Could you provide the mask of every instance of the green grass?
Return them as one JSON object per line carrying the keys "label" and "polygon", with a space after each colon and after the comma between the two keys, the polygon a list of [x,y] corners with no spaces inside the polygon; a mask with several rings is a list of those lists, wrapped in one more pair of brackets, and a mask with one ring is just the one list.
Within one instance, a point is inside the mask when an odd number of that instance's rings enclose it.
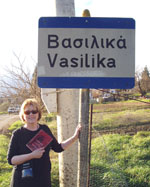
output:
{"label": "green grass", "polygon": [[[150,132],[140,132],[133,136],[125,135],[119,135],[117,134],[100,136],[92,140],[92,154],[91,167],[93,168],[91,172],[91,180],[94,180],[94,168],[96,168],[99,179],[99,186],[112,186],[118,187],[122,186],[135,187],[146,187],[150,186],[150,143],[149,145],[150,139]],[[97,166],[99,169],[98,171]]]}
{"label": "green grass", "polygon": [[59,169],[58,158],[58,154],[52,151],[50,154],[51,161],[52,165],[52,166],[51,170],[52,168],[51,177],[51,183],[53,187],[59,187]]}
{"label": "green grass", "polygon": [[0,135],[0,186],[3,187],[8,187],[10,182],[11,176],[12,167],[7,163],[7,158],[6,158],[8,147],[9,139],[8,137],[4,135]]}
{"label": "green grass", "polygon": [[0,112],[0,115],[7,114],[9,113],[7,112]]}
{"label": "green grass", "polygon": [[94,107],[93,111],[96,112],[100,113],[105,112],[116,112],[128,110],[134,110],[145,109],[150,108],[150,102],[146,100],[142,100],[149,103],[148,104],[139,102],[137,101],[131,100],[127,100],[129,101],[114,102],[102,104],[95,104]]}
{"label": "green grass", "polygon": [[149,108],[147,109],[131,110],[127,110],[118,112],[114,112],[98,113],[93,113],[93,127],[97,130],[111,129],[133,126],[146,125],[150,125],[150,110]]}
{"label": "green grass", "polygon": [[20,126],[23,126],[23,122],[19,120],[15,122],[8,128],[8,129],[11,134],[15,129],[22,127]]}

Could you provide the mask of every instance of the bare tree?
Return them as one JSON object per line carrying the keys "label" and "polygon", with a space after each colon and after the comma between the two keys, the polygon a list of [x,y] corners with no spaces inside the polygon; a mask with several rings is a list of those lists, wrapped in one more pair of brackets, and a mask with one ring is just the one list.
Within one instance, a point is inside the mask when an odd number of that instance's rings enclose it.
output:
{"label": "bare tree", "polygon": [[32,94],[33,97],[36,98],[39,103],[40,103],[41,109],[44,109],[45,108],[43,102],[41,98],[41,88],[38,87],[37,78],[37,65],[34,70],[34,72],[32,76],[31,85],[30,90]]}
{"label": "bare tree", "polygon": [[[41,103],[40,93],[41,91],[39,87],[38,89],[36,78],[37,80],[37,68],[35,63],[35,69],[33,70],[34,69],[31,70],[25,63],[25,59],[21,60],[20,56],[17,56],[16,53],[13,53],[17,62],[18,63],[11,63],[11,65],[10,66],[5,68],[5,73],[3,77],[1,77],[0,81],[0,85],[1,89],[0,92],[1,96],[10,98],[13,103],[17,103],[21,104],[24,99],[33,97],[39,99]],[[34,70],[34,74],[33,72]]]}

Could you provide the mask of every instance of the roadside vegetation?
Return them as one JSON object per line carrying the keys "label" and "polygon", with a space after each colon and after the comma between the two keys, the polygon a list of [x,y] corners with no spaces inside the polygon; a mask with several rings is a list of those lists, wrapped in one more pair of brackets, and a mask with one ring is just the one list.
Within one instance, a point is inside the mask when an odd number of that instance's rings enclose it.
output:
{"label": "roadside vegetation", "polygon": [[92,187],[100,186],[123,187],[129,186],[127,187],[150,187],[150,143],[149,145],[150,139],[150,132],[139,132],[133,136],[127,135],[112,134],[100,136],[92,140],[92,144],[91,177]]}
{"label": "roadside vegetation", "polygon": [[[117,102],[102,104],[95,104],[93,112],[93,124],[92,141],[91,156],[90,183],[92,187],[100,187],[98,186],[107,187],[150,187],[150,128],[149,130],[150,122],[150,105],[133,101],[127,101],[125,102]],[[7,153],[8,145],[12,131],[21,126],[22,122],[18,121],[13,123],[5,134],[0,134],[0,186],[4,187],[8,187],[10,182],[12,167],[8,165],[6,157]],[[52,168],[52,186],[59,187],[58,174],[58,154],[51,152]],[[53,133],[57,136],[56,114],[50,115],[52,114],[43,116],[41,123],[46,123],[51,129]],[[148,102],[150,100],[145,100]]]}

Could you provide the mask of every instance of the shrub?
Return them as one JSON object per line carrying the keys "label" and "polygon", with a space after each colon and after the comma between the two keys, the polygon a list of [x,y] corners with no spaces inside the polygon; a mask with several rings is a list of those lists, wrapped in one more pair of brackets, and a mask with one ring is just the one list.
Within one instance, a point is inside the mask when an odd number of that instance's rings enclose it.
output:
{"label": "shrub", "polygon": [[44,120],[46,121],[44,122],[50,122],[56,118],[56,115],[53,113],[48,114],[46,115]]}
{"label": "shrub", "polygon": [[23,126],[23,122],[19,120],[15,122],[8,128],[8,129],[10,133],[11,133],[18,128],[21,128],[19,127]]}

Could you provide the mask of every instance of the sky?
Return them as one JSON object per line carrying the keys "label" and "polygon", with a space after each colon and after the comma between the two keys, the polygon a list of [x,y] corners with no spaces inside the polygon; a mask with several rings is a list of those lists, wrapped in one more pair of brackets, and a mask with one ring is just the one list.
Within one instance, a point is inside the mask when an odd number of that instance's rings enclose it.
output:
{"label": "sky", "polygon": [[[55,7],[55,0],[6,0],[4,1],[0,1],[0,21],[1,25],[0,38],[0,75],[2,75],[4,66],[9,67],[11,63],[17,63],[14,53],[19,57],[21,62],[25,59],[26,66],[33,68],[37,61],[38,51],[38,21],[40,17],[51,16],[56,16]],[[150,31],[150,25],[149,20],[150,16],[149,5],[149,0],[138,1],[136,0],[80,0],[75,0],[75,12],[77,17],[82,15],[83,9],[89,9],[92,17],[117,17],[134,18],[136,22],[136,60],[135,65],[137,69],[141,69],[146,66],[150,69],[150,60],[149,56],[150,50],[150,39],[149,35]]]}

